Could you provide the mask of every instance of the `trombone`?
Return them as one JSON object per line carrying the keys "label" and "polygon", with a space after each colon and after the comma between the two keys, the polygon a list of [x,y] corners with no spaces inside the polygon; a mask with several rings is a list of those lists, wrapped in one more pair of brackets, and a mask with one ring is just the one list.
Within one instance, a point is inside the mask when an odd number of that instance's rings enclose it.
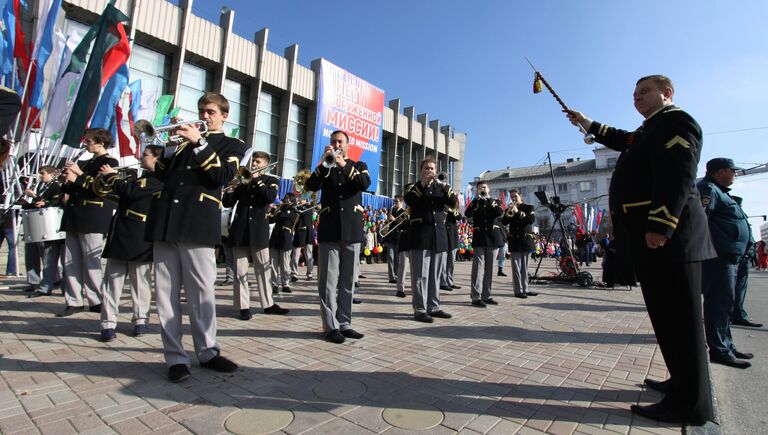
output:
{"label": "trombone", "polygon": [[228,193],[233,191],[242,184],[248,185],[256,178],[264,173],[268,173],[269,169],[277,166],[280,162],[273,162],[266,166],[250,169],[244,166],[239,167],[236,175],[232,182],[224,189],[224,193]]}
{"label": "trombone", "polygon": [[394,219],[388,222],[380,228],[379,232],[381,237],[385,238],[399,227],[404,223],[408,221],[410,215],[406,210]]}

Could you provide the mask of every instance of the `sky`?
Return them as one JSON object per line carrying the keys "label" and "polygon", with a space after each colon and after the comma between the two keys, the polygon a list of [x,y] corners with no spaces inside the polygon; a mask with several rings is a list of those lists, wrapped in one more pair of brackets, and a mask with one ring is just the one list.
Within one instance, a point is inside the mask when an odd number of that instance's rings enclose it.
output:
{"label": "sky", "polygon": [[[384,90],[386,99],[401,98],[401,103],[468,134],[464,165],[463,186],[484,170],[541,164],[548,151],[555,162],[571,157],[592,158],[593,145],[586,145],[577,129],[568,122],[549,93],[532,94],[533,71],[524,59],[529,58],[570,107],[608,125],[633,130],[643,121],[632,105],[632,92],[638,77],[659,73],[670,76],[675,84],[674,102],[695,117],[705,133],[699,175],[703,176],[705,162],[714,157],[731,157],[743,168],[768,162],[766,103],[768,99],[768,2],[761,0],[730,2],[707,0],[657,1],[537,1],[395,0],[374,2],[347,0],[226,0],[199,0],[193,3],[193,13],[216,23],[223,5],[235,11],[234,32],[251,40],[255,32],[267,26],[270,30],[269,50],[279,53],[294,43],[299,45],[299,63],[306,66],[321,56]],[[737,179],[732,193],[745,197],[744,207],[749,215],[768,214],[768,173]],[[756,233],[763,219],[750,219]]]}

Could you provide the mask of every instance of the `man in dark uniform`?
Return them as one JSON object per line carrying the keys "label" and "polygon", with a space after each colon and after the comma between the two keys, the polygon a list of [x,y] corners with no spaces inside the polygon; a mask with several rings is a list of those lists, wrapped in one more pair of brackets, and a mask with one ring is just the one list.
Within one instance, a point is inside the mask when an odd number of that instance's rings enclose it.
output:
{"label": "man in dark uniform", "polygon": [[[752,261],[756,259],[756,243],[753,237],[752,226],[748,223],[748,232],[750,241],[748,245],[747,252],[739,263],[736,276],[735,293],[733,309],[731,313],[730,322],[732,325],[736,325],[755,328],[763,327],[762,323],[753,322],[750,318],[744,307],[748,286],[748,282],[749,270],[752,264]],[[733,195],[732,197],[740,207],[742,206],[743,198]]]}
{"label": "man in dark uniform", "polygon": [[710,361],[738,368],[747,368],[751,366],[750,362],[743,360],[752,358],[754,354],[738,351],[732,339],[730,328],[730,318],[735,300],[735,289],[738,268],[749,248],[751,230],[746,213],[741,208],[738,202],[729,194],[730,188],[734,181],[737,168],[732,160],[727,158],[715,158],[707,162],[705,177],[697,183],[704,209],[708,217],[709,231],[718,256],[706,261],[703,266],[704,320],[707,342],[709,349]]}
{"label": "man in dark uniform", "polygon": [[197,103],[200,119],[207,122],[208,133],[204,136],[195,124],[187,124],[177,129],[176,133],[185,139],[177,147],[166,147],[164,155],[156,163],[156,175],[164,184],[163,190],[154,196],[149,213],[145,238],[154,241],[154,272],[157,308],[166,363],[169,367],[169,381],[179,382],[189,377],[189,358],[183,347],[182,334],[181,289],[183,285],[188,303],[192,335],[196,354],[201,367],[223,372],[237,371],[237,364],[220,355],[220,348],[216,339],[216,307],[214,289],[216,274],[215,246],[221,242],[221,206],[222,188],[234,178],[246,149],[242,141],[228,137],[221,131],[229,111],[229,102],[221,94],[206,92]]}
{"label": "man in dark uniform", "polygon": [[119,202],[103,252],[102,257],[107,259],[103,289],[104,304],[101,313],[101,326],[100,341],[108,342],[115,339],[120,300],[126,276],[130,280],[133,309],[133,337],[140,337],[146,333],[151,301],[151,273],[153,244],[137,238],[137,234],[143,235],[145,231],[152,195],[162,190],[162,183],[154,176],[154,165],[164,150],[161,146],[148,145],[143,152],[140,162],[145,171],[139,179],[131,176],[120,178],[118,171],[108,165],[103,165],[93,186],[94,192],[100,196],[114,196]]}
{"label": "man in dark uniform", "polygon": [[[42,268],[41,278],[39,283],[28,297],[33,298],[51,295],[56,282],[60,279],[59,263],[64,240],[53,240],[37,243],[27,243],[25,247],[25,257],[27,250],[38,250],[36,257]],[[61,198],[61,184],[55,179],[56,171],[53,166],[44,166],[39,170],[40,183],[29,206],[35,208],[59,207]]]}
{"label": "man in dark uniform", "polygon": [[413,296],[414,320],[430,324],[434,317],[447,319],[453,317],[440,308],[439,283],[438,273],[446,259],[448,247],[446,224],[446,207],[456,207],[457,197],[447,184],[438,183],[436,179],[436,161],[429,156],[419,164],[420,181],[409,186],[403,197],[410,210],[409,226],[405,236],[408,240],[411,266],[411,288]]}
{"label": "man in dark uniform", "polygon": [[498,201],[491,199],[487,182],[479,181],[476,186],[478,194],[470,203],[465,211],[465,216],[472,221],[473,239],[472,243],[474,250],[471,273],[471,302],[473,306],[485,308],[488,304],[495,305],[499,304],[491,296],[491,291],[494,265],[498,254],[499,246],[502,242],[496,219],[502,216],[503,212]]}
{"label": "man in dark uniform", "polygon": [[294,194],[289,191],[284,197],[282,202],[276,211],[272,214],[271,223],[275,224],[272,230],[269,242],[269,250],[271,261],[272,285],[273,293],[277,294],[281,292],[286,293],[291,293],[290,284],[290,270],[291,254],[293,247],[293,240],[295,229],[299,221],[300,216],[293,204]]}
{"label": "man in dark uniform", "polygon": [[92,158],[86,161],[68,162],[65,167],[64,173],[66,181],[62,188],[62,192],[68,195],[61,223],[61,231],[66,231],[64,277],[66,284],[66,309],[57,316],[65,317],[84,310],[82,292],[84,291],[92,312],[101,312],[101,290],[102,278],[101,259],[104,235],[108,233],[116,203],[111,200],[98,197],[93,191],[92,184],[100,169],[104,164],[115,168],[119,165],[118,161],[107,154],[106,148],[111,147],[113,143],[111,134],[107,129],[95,128],[86,130],[83,141],[88,152],[92,153]]}
{"label": "man in dark uniform", "polygon": [[298,270],[300,258],[303,251],[305,261],[306,273],[306,280],[313,280],[314,265],[312,248],[314,244],[315,233],[313,224],[314,214],[313,204],[305,202],[298,206],[303,208],[300,212],[300,217],[296,229],[293,241],[293,247],[291,263],[291,282],[298,282]]}
{"label": "man in dark uniform", "polygon": [[[389,283],[397,283],[397,274],[399,262],[399,248],[398,250],[401,223],[395,230],[391,230],[383,240],[387,250],[387,262]],[[396,225],[396,223],[392,223],[401,215],[406,212],[405,211],[402,206],[403,199],[401,195],[395,195],[394,198],[393,206],[390,210],[387,222],[391,225]]]}
{"label": "man in dark uniform", "polygon": [[[278,189],[278,178],[265,173],[256,173],[248,183],[239,183],[236,187],[228,189],[223,198],[223,206],[228,207],[235,207],[233,220],[229,230],[228,243],[232,244],[235,267],[234,293],[233,302],[241,320],[250,320],[252,316],[250,305],[251,295],[248,280],[248,254],[253,258],[255,276],[261,307],[265,314],[283,315],[289,311],[274,303],[270,286],[271,277],[269,247],[269,227],[268,212],[277,195]],[[264,170],[270,162],[270,155],[263,151],[257,151],[252,154],[251,166],[253,170]]]}
{"label": "man in dark uniform", "polygon": [[346,338],[360,339],[364,335],[351,328],[353,289],[356,278],[360,247],[364,239],[362,217],[362,192],[367,190],[372,183],[365,162],[356,162],[348,158],[349,138],[344,131],[334,131],[330,137],[330,144],[326,147],[323,159],[306,182],[306,190],[315,191],[322,189],[321,206],[319,213],[318,242],[319,246],[318,263],[318,288],[321,306],[321,316],[326,340],[336,343],[343,343]]}
{"label": "man in dark uniform", "polygon": [[535,246],[535,237],[532,227],[535,222],[535,210],[533,206],[524,203],[518,191],[514,189],[510,191],[511,204],[502,220],[503,224],[508,225],[508,236],[507,241],[511,259],[514,291],[516,297],[521,298],[538,295],[538,293],[528,291],[528,266],[530,255]]}
{"label": "man in dark uniform", "polygon": [[[410,250],[407,236],[406,236],[409,225],[408,218],[407,220],[395,230],[398,242],[397,247],[398,245],[398,267],[396,273],[396,296],[403,298],[407,295],[405,293],[406,279],[406,274],[410,273]],[[412,186],[408,183],[403,190],[406,191]],[[404,212],[409,214],[409,210],[405,209]]]}
{"label": "man in dark uniform", "polygon": [[617,254],[622,257],[622,263],[633,266],[639,279],[647,308],[661,351],[670,374],[669,382],[645,380],[649,387],[668,391],[661,403],[646,406],[632,405],[632,412],[645,417],[662,421],[680,421],[700,425],[713,418],[713,414],[704,335],[701,312],[701,262],[715,256],[698,192],[694,185],[702,144],[701,128],[692,117],[672,103],[674,89],[671,81],[663,75],[642,77],[637,83],[633,96],[635,108],[645,119],[642,125],[632,133],[590,120],[577,112],[567,112],[573,125],[580,124],[602,144],[621,152],[610,185],[610,204]]}
{"label": "man in dark uniform", "polygon": [[440,290],[451,291],[462,288],[454,283],[454,274],[456,255],[459,247],[458,224],[461,218],[461,214],[456,206],[448,210],[446,217],[446,228],[448,240],[448,247],[447,260],[440,274]]}

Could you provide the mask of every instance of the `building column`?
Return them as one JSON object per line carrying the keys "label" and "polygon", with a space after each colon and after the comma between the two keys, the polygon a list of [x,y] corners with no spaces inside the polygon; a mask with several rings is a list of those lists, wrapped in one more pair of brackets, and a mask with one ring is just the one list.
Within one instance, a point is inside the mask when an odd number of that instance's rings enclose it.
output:
{"label": "building column", "polygon": [[406,184],[415,182],[415,180],[411,178],[410,172],[412,159],[416,157],[414,151],[414,142],[413,138],[414,130],[413,125],[415,117],[415,106],[410,106],[403,109],[404,114],[408,119],[408,133],[407,140],[404,151],[405,156],[403,160],[406,167],[403,169],[404,173],[403,188]]}
{"label": "building column", "polygon": [[213,91],[219,93],[223,94],[224,84],[227,72],[228,56],[228,48],[231,38],[235,11],[223,6],[220,17],[220,26],[223,30],[223,34],[220,57],[221,61],[214,73]]}
{"label": "building column", "polygon": [[291,106],[293,101],[294,93],[293,89],[294,85],[294,71],[297,63],[299,44],[294,44],[284,49],[284,57],[289,61],[288,66],[287,91],[281,96],[280,105],[280,119],[278,129],[278,161],[280,162],[277,174],[282,177],[284,170],[285,155],[290,119]]}
{"label": "building column", "polygon": [[[260,96],[263,84],[262,76],[263,72],[263,66],[265,55],[269,34],[269,28],[264,28],[254,34],[254,41],[258,48],[257,53],[256,72],[249,88],[249,92],[248,111],[245,142],[253,148],[256,146],[256,130],[258,123],[259,108]],[[243,165],[250,162],[250,154],[244,157]]]}
{"label": "building column", "polygon": [[178,43],[178,48],[172,56],[170,82],[170,91],[174,98],[175,104],[178,100],[178,94],[181,80],[183,65],[185,61],[186,50],[188,29],[192,10],[193,0],[179,0],[179,5],[181,16],[181,29]]}

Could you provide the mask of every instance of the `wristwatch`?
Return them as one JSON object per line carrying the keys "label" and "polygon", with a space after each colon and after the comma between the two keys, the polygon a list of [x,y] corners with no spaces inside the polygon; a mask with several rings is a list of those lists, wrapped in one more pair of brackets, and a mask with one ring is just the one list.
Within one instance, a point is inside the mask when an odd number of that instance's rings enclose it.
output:
{"label": "wristwatch", "polygon": [[208,144],[206,139],[203,137],[201,137],[198,141],[198,146],[202,147],[207,145]]}

